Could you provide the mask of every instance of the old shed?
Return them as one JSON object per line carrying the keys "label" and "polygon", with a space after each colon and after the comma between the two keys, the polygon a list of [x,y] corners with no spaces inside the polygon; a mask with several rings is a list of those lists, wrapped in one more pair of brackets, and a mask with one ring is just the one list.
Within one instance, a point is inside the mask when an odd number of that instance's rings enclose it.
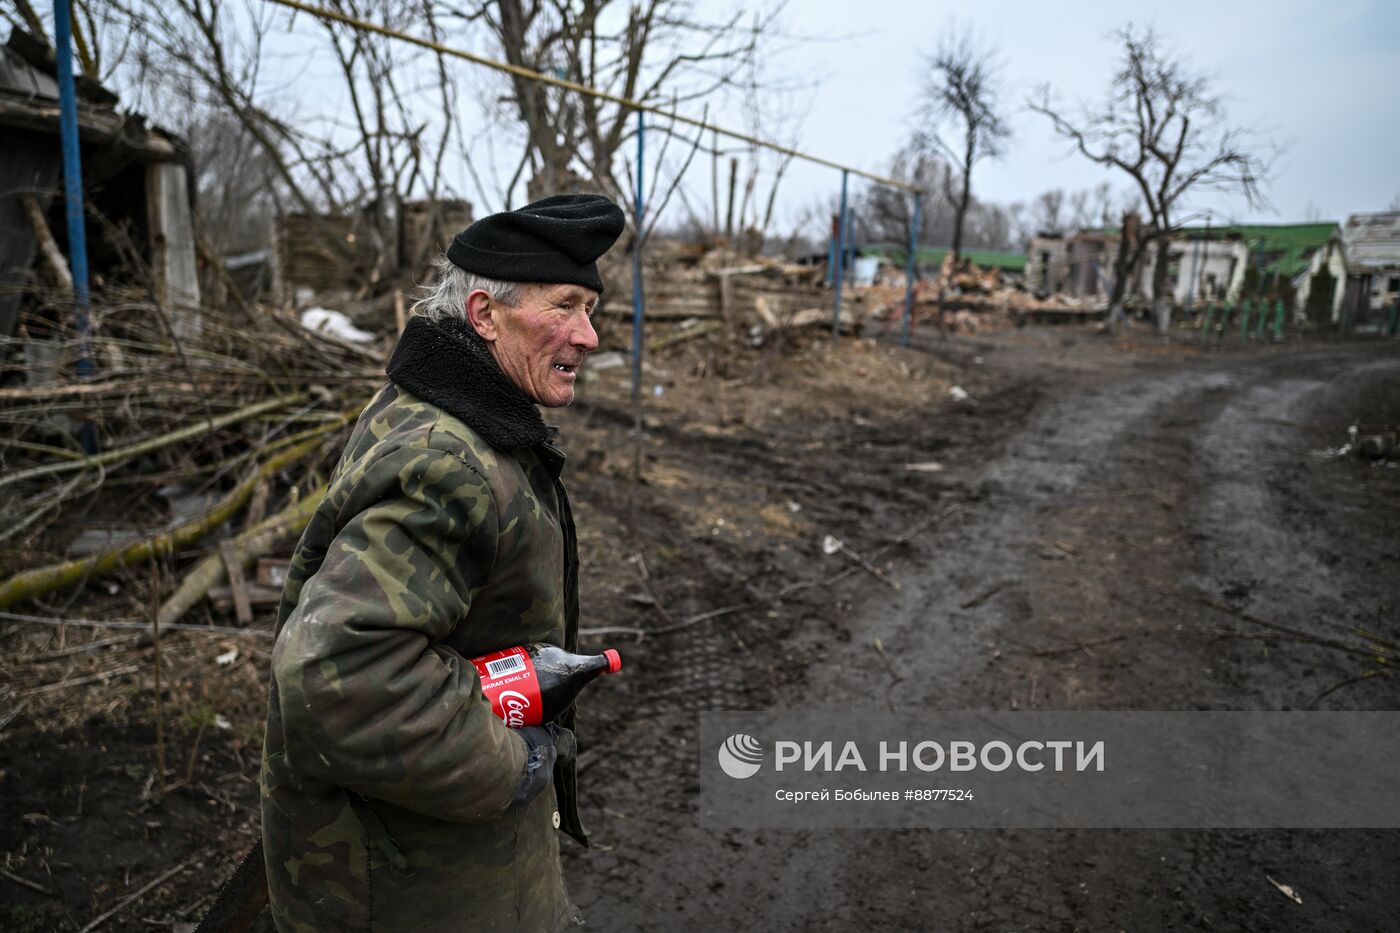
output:
{"label": "old shed", "polygon": [[[116,96],[85,76],[78,80],[78,122],[88,229],[87,248],[93,282],[148,284],[153,299],[172,311],[176,321],[184,319],[178,311],[199,305],[188,147],[179,137],[147,124],[143,117],[118,111]],[[0,337],[13,336],[23,302],[46,285],[61,293],[72,288],[67,276],[58,92],[52,49],[42,41],[16,28],[0,51],[0,152]]]}

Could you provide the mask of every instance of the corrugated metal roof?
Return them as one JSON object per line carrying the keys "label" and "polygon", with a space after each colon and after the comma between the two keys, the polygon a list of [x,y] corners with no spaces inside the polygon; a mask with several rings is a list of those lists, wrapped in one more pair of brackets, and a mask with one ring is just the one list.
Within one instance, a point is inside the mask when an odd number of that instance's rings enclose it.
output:
{"label": "corrugated metal roof", "polygon": [[1346,251],[1348,270],[1353,273],[1369,273],[1400,268],[1400,212],[1357,214],[1349,217],[1343,229],[1343,239]]}

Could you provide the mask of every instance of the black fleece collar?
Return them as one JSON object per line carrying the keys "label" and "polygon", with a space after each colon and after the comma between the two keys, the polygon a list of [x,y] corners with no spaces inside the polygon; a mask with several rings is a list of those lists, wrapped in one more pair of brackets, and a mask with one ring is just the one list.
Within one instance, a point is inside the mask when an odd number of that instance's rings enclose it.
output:
{"label": "black fleece collar", "polygon": [[436,322],[415,316],[406,326],[386,369],[389,378],[397,385],[462,420],[495,448],[506,450],[537,445],[549,440],[554,432],[546,426],[532,400],[504,374],[483,340],[467,322],[449,321]]}

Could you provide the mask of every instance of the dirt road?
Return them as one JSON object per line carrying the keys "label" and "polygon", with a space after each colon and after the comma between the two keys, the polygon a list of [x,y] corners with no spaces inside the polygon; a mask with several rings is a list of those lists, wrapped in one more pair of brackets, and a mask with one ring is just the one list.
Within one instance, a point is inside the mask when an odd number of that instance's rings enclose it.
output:
{"label": "dirt road", "polygon": [[[562,421],[581,544],[584,626],[649,632],[589,636],[584,646],[621,648],[625,671],[589,687],[580,724],[584,817],[598,843],[587,852],[565,842],[566,876],[593,929],[605,931],[727,930],[1375,930],[1391,928],[1400,898],[1400,832],[712,831],[698,828],[698,712],[740,709],[1397,709],[1400,684],[1370,659],[1321,645],[1318,639],[1360,644],[1359,629],[1396,641],[1400,582],[1400,468],[1329,456],[1354,418],[1400,421],[1400,356],[1393,343],[1212,351],[1056,329],[1030,329],[973,338],[923,339],[915,350],[825,338],[740,354],[681,348],[650,367],[643,483],[635,483],[625,369],[600,374]],[[78,930],[112,910],[110,929],[185,925],[197,918],[258,832],[258,752],[267,685],[268,641],[189,632],[165,633],[167,794],[156,782],[151,641],[142,633],[74,632],[68,646],[46,629],[9,629],[7,675],[40,684],[0,718],[0,930]],[[829,534],[903,584],[898,592],[822,542]],[[103,618],[102,588],[65,595],[76,617]],[[1269,877],[1298,891],[1302,906],[1281,894]],[[887,648],[893,677],[872,646]]]}
{"label": "dirt road", "polygon": [[[1312,636],[1358,642],[1358,627],[1395,639],[1400,585],[1400,470],[1319,453],[1342,442],[1351,419],[1400,416],[1400,355],[1389,345],[1217,354],[1115,352],[1090,335],[1033,329],[981,340],[925,341],[923,349],[983,373],[982,390],[961,406],[876,424],[826,426],[821,467],[804,458],[805,475],[782,480],[783,462],[706,443],[686,455],[773,470],[760,493],[826,494],[832,531],[868,554],[925,516],[958,509],[892,560],[899,593],[862,572],[816,593],[635,645],[633,684],[598,699],[609,742],[587,777],[598,848],[568,856],[572,891],[597,929],[857,930],[862,929],[1015,930],[1364,930],[1390,928],[1400,903],[1400,832],[1058,831],[797,832],[700,830],[694,818],[696,712],[707,709],[884,707],[868,685],[892,680],[872,646],[880,638],[898,676],[887,697],[899,709],[1396,709],[1400,685],[1362,659],[1307,640]],[[759,597],[821,569],[810,541],[803,562],[779,562],[744,585]],[[901,469],[931,459],[946,467],[930,475]],[[1302,906],[1280,893],[1269,877],[1297,889]],[[1250,623],[1240,613],[1289,628],[1292,634]],[[796,445],[802,430],[795,427],[778,439]]]}

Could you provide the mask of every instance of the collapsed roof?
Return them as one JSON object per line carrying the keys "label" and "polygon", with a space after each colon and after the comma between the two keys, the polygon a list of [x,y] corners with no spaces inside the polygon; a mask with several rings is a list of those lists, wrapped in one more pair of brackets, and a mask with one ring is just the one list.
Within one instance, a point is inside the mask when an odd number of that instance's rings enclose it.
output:
{"label": "collapsed roof", "polygon": [[1400,270],[1400,211],[1386,213],[1360,214],[1350,216],[1342,230],[1349,270],[1355,274],[1386,272]]}

